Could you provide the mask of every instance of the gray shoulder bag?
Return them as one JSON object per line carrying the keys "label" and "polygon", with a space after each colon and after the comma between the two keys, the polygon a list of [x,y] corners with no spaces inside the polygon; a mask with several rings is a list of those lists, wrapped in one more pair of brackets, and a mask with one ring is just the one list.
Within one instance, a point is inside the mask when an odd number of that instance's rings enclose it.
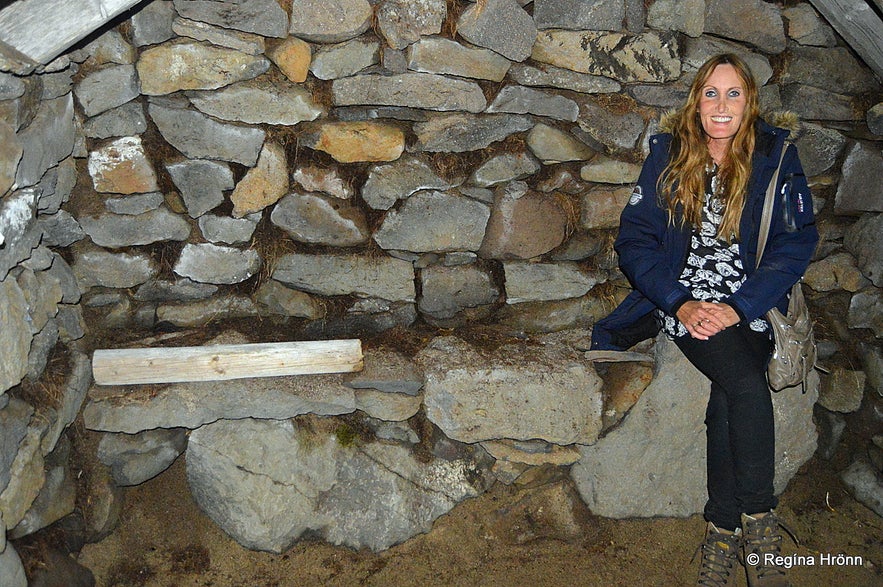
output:
{"label": "gray shoulder bag", "polygon": [[[815,366],[816,360],[816,349],[813,333],[813,324],[806,305],[800,281],[791,287],[787,315],[783,315],[775,306],[765,314],[771,326],[775,346],[767,370],[767,377],[770,388],[776,391],[804,384],[806,379]],[[761,220],[758,239],[757,266],[759,267],[769,234],[779,174],[788,144],[783,145],[780,161],[767,189]]]}

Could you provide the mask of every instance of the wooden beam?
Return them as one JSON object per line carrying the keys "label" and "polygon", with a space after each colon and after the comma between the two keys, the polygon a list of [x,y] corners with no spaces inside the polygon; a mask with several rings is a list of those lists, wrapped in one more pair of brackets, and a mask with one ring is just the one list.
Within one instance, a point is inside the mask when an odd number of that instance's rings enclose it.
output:
{"label": "wooden beam", "polygon": [[812,4],[874,72],[879,79],[883,80],[883,21],[865,0],[809,0]]}
{"label": "wooden beam", "polygon": [[97,385],[117,385],[224,380],[259,377],[353,372],[361,370],[363,358],[360,339],[220,345],[192,347],[141,348],[135,349],[101,349],[94,351],[92,361],[93,377]]}
{"label": "wooden beam", "polygon": [[0,40],[7,44],[38,63],[46,64],[77,42],[142,0],[18,0],[0,10]]}

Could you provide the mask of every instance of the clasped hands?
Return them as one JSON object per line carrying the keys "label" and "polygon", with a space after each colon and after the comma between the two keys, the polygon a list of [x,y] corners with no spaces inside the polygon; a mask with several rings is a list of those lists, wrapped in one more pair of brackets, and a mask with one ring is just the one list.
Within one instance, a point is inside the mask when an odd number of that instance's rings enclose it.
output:
{"label": "clasped hands", "polygon": [[676,311],[676,316],[693,338],[700,340],[706,340],[728,327],[736,324],[740,321],[740,317],[730,305],[723,303],[719,303],[696,301],[687,301]]}

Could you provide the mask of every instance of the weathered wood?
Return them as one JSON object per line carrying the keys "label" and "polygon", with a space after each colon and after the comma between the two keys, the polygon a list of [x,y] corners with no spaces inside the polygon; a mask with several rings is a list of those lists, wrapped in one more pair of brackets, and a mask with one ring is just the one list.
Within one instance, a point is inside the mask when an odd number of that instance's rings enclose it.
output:
{"label": "weathered wood", "polygon": [[117,349],[98,349],[93,354],[92,364],[94,383],[101,385],[116,385],[224,380],[259,377],[352,372],[361,370],[363,358],[360,339],[346,339],[341,340],[219,345],[191,347]]}
{"label": "weathered wood", "polygon": [[18,0],[0,10],[0,39],[32,60],[44,64],[48,63],[75,43],[99,28],[112,19],[142,1],[140,0]]}
{"label": "weathered wood", "polygon": [[865,0],[809,0],[812,4],[876,74],[883,81],[883,21]]}

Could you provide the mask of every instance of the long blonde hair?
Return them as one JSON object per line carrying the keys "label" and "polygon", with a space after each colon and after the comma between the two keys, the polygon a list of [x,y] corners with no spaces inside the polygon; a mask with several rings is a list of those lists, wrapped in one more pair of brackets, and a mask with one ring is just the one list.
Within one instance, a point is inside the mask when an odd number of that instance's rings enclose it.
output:
{"label": "long blonde hair", "polygon": [[755,124],[759,116],[758,91],[754,78],[743,60],[732,54],[721,54],[711,58],[701,66],[691,85],[687,100],[674,117],[672,153],[669,163],[660,178],[659,194],[667,206],[671,223],[678,217],[681,224],[686,222],[698,228],[701,224],[701,215],[705,194],[707,169],[712,162],[698,110],[704,84],[718,65],[732,64],[743,85],[747,102],[740,127],[730,143],[728,152],[718,171],[719,196],[726,205],[717,237],[729,242],[739,238],[739,223],[751,174],[751,161],[756,139]]}

